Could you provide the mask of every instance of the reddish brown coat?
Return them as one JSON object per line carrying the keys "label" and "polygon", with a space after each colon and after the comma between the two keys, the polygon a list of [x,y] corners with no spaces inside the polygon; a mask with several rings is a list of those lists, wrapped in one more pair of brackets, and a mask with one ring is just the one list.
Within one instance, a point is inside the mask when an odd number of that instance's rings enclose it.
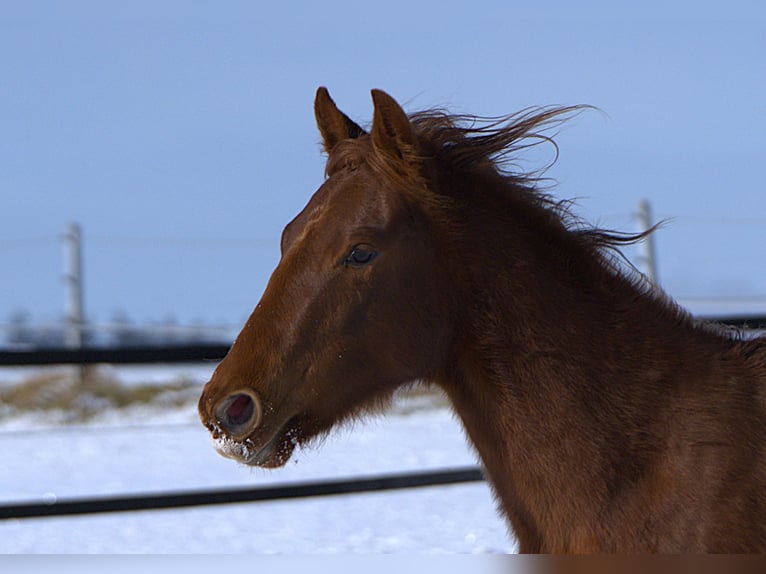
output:
{"label": "reddish brown coat", "polygon": [[246,463],[274,467],[284,464],[296,446],[365,411],[383,406],[397,388],[418,380],[445,389],[485,467],[500,506],[524,552],[749,552],[766,550],[766,339],[743,341],[736,334],[699,324],[662,294],[617,264],[615,248],[636,238],[582,226],[565,208],[537,189],[535,177],[503,170],[503,158],[536,140],[547,126],[579,111],[575,108],[535,110],[490,123],[431,111],[408,117],[389,95],[373,90],[374,117],[369,135],[337,109],[324,88],[317,91],[316,119],[328,155],[327,180],[283,234],[281,259],[258,306],[204,390],[199,406],[201,418],[217,439],[221,453]]}

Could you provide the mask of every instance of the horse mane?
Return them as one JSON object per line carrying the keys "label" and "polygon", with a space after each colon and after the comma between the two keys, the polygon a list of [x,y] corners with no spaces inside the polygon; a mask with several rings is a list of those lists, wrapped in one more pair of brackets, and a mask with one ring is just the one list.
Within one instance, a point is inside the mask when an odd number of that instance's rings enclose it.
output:
{"label": "horse mane", "polygon": [[[557,200],[548,192],[556,182],[544,175],[558,160],[559,148],[553,136],[547,133],[584,111],[595,108],[585,105],[558,107],[532,107],[507,116],[489,117],[450,114],[440,110],[429,110],[412,114],[410,118],[415,133],[421,145],[427,149],[427,155],[454,171],[464,172],[491,169],[506,183],[504,187],[520,191],[530,203],[538,205],[559,218],[565,227],[583,240],[602,250],[609,250],[628,262],[618,248],[643,240],[662,224],[640,233],[628,233],[590,226],[572,212],[573,200]],[[531,170],[521,170],[518,160],[522,151],[542,144],[552,145],[554,157],[547,165]]]}
{"label": "horse mane", "polygon": [[[546,179],[541,176],[556,162],[559,150],[555,140],[544,132],[561,125],[590,106],[568,106],[567,107],[529,108],[507,116],[487,117],[459,114],[451,114],[439,109],[428,110],[415,113],[410,116],[411,124],[420,142],[428,142],[431,153],[435,150],[435,158],[457,170],[467,170],[492,163],[499,172],[514,184],[536,187]],[[515,161],[518,153],[542,143],[552,144],[556,155],[549,165],[534,171],[521,171]]]}
{"label": "horse mane", "polygon": [[[545,175],[558,159],[559,148],[554,139],[558,127],[583,112],[595,108],[585,105],[552,107],[531,107],[506,116],[490,117],[451,113],[437,108],[416,112],[408,116],[418,144],[416,159],[423,161],[435,161],[441,169],[453,174],[471,174],[490,173],[499,178],[498,193],[514,194],[530,205],[539,207],[568,231],[583,245],[601,259],[605,266],[622,275],[626,275],[644,292],[654,289],[621,251],[622,247],[640,242],[660,227],[662,222],[643,232],[631,233],[591,226],[573,212],[574,201],[556,199],[549,192],[556,182]],[[328,159],[326,175],[365,162],[379,175],[418,196],[419,201],[448,211],[454,204],[454,199],[425,191],[428,187],[422,173],[413,166],[376,153],[368,137],[344,140],[334,147]],[[553,146],[553,158],[548,164],[536,169],[524,170],[519,163],[521,152],[542,144]]]}
{"label": "horse mane", "polygon": [[[602,267],[623,278],[636,292],[659,302],[663,313],[681,323],[694,324],[696,328],[735,342],[743,339],[744,335],[741,329],[706,321],[697,320],[662,290],[652,283],[623,253],[622,248],[642,241],[664,225],[663,220],[644,231],[633,233],[592,226],[573,212],[574,201],[557,199],[548,192],[557,183],[544,175],[558,160],[559,148],[552,135],[548,133],[583,112],[595,108],[585,105],[559,107],[533,107],[507,116],[489,117],[450,114],[438,109],[422,111],[410,115],[411,124],[422,148],[423,159],[429,158],[454,172],[479,172],[483,170],[491,170],[501,179],[496,191],[520,195],[529,204],[539,207],[568,231],[575,241],[592,254]],[[552,146],[555,156],[546,166],[533,170],[520,170],[518,155],[525,150],[542,144]],[[390,177],[396,177],[395,172],[382,166],[385,162],[379,161],[372,164]]]}
{"label": "horse mane", "polygon": [[[634,291],[659,302],[663,313],[679,321],[722,334],[723,329],[715,324],[704,325],[695,321],[691,315],[648,279],[623,253],[622,248],[642,241],[665,223],[661,222],[642,232],[633,233],[593,226],[573,212],[575,201],[558,199],[549,193],[556,182],[545,175],[558,159],[559,148],[554,139],[560,126],[585,111],[595,109],[587,105],[552,107],[531,107],[506,116],[490,117],[450,113],[441,109],[430,109],[409,114],[409,120],[418,143],[417,160],[437,162],[439,169],[449,174],[473,176],[489,173],[496,183],[492,187],[495,193],[521,198],[522,202],[544,215],[543,220],[549,225],[566,230],[567,234],[610,273],[623,278]],[[379,175],[416,197],[419,203],[433,207],[435,216],[446,215],[443,221],[450,222],[449,211],[459,207],[454,198],[430,192],[425,179],[418,169],[377,153],[368,137],[340,141],[329,156],[326,171],[328,175],[340,169],[366,163]],[[552,161],[540,168],[525,170],[520,167],[520,156],[524,151],[539,145],[551,145],[554,152]],[[737,338],[736,334],[727,331],[727,338]]]}

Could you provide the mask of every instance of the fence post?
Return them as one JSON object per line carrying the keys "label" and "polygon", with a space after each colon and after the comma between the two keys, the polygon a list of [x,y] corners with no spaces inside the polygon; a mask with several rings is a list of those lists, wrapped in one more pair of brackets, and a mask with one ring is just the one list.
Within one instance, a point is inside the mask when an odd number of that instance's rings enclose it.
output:
{"label": "fence post", "polygon": [[[83,283],[82,241],[80,225],[72,222],[68,227],[64,237],[65,247],[65,266],[64,279],[67,285],[67,298],[66,321],[64,340],[65,346],[70,349],[77,350],[82,349],[84,340]],[[86,393],[87,367],[82,364],[71,367],[70,383],[79,395]]]}
{"label": "fence post", "polygon": [[[645,275],[652,284],[657,285],[659,281],[657,267],[654,235],[652,232],[640,242],[643,248],[643,253],[637,257]],[[644,232],[650,230],[654,225],[650,203],[646,198],[638,202],[636,218],[638,222],[639,232]]]}
{"label": "fence post", "polygon": [[71,223],[68,227],[64,237],[65,243],[65,270],[64,279],[68,288],[68,302],[67,306],[65,343],[68,348],[75,349],[81,348],[83,344],[83,299],[82,276],[82,251],[81,228],[77,223]]}

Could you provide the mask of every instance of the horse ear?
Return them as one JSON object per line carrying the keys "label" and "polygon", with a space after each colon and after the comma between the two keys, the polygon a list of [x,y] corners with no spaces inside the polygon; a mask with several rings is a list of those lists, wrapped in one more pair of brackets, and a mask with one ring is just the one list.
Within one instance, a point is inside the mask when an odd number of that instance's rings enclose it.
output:
{"label": "horse ear", "polygon": [[416,142],[408,117],[399,104],[390,96],[381,90],[373,89],[372,96],[374,107],[374,113],[372,129],[372,141],[375,149],[387,155],[407,160],[414,159],[415,154]]}
{"label": "horse ear", "polygon": [[335,103],[330,96],[328,90],[324,87],[319,87],[316,93],[314,108],[317,125],[323,140],[325,151],[329,154],[337,143],[345,139],[353,139],[365,134],[364,130],[338,109]]}

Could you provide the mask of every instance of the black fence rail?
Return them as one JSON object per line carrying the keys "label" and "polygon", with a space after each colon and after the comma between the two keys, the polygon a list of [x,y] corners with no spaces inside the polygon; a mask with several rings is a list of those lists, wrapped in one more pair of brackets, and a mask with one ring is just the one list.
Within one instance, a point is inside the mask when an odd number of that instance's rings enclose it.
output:
{"label": "black fence rail", "polygon": [[0,519],[17,519],[150,510],[173,509],[211,505],[260,502],[347,494],[366,493],[458,484],[483,481],[484,477],[479,468],[459,468],[446,470],[391,475],[307,483],[301,483],[253,488],[202,491],[196,492],[148,494],[128,496],[63,500],[46,503],[23,503],[0,506]]}
{"label": "black fence rail", "polygon": [[[213,362],[220,361],[228,352],[230,345],[224,343],[208,344],[153,346],[142,346],[115,348],[98,348],[64,349],[58,348],[10,349],[0,350],[0,366],[18,366],[71,365],[83,365],[109,363],[114,364],[159,364]],[[766,315],[764,316],[739,316],[699,319],[742,329],[766,330]]]}
{"label": "black fence rail", "polygon": [[[308,483],[301,483],[253,488],[174,493],[167,493],[75,499],[50,502],[31,502],[0,505],[0,519],[17,519],[133,511],[169,509],[222,504],[271,501],[313,497],[451,485],[485,480],[479,468],[460,468],[455,469]],[[13,349],[0,351],[0,366],[81,365],[106,363],[117,364],[164,364],[219,361],[227,354],[230,344],[199,344],[157,347],[58,349]],[[743,329],[766,330],[766,316],[742,316],[706,319],[710,321]]]}
{"label": "black fence rail", "polygon": [[113,364],[160,364],[214,362],[220,361],[228,351],[230,344],[198,344],[194,345],[146,346],[138,347],[64,349],[58,348],[10,349],[0,350],[0,366],[84,365],[108,363]]}
{"label": "black fence rail", "polygon": [[738,316],[716,317],[701,317],[697,318],[700,322],[716,323],[745,330],[762,330],[766,329],[766,315],[736,315]]}

